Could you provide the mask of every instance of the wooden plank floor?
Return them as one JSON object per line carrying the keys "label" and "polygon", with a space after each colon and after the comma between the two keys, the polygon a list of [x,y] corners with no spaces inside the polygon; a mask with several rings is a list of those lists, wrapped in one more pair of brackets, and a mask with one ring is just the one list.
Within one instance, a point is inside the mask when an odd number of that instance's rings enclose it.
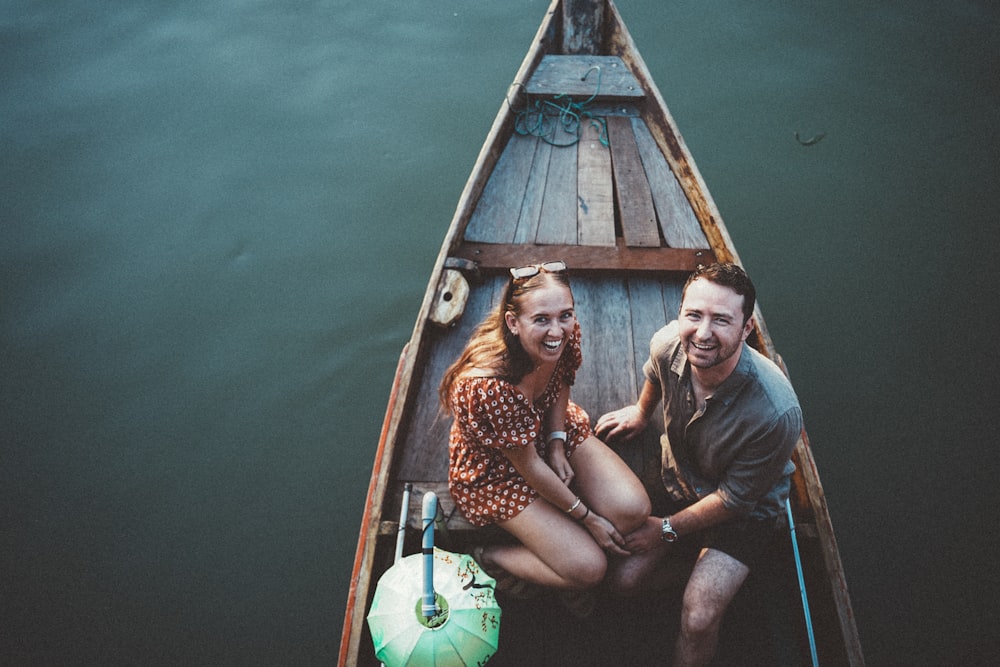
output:
{"label": "wooden plank floor", "polygon": [[[708,248],[708,243],[687,198],[634,105],[620,105],[599,118],[581,121],[581,141],[567,146],[554,146],[544,138],[512,134],[487,184],[465,230],[465,241],[485,243],[534,243],[556,245],[587,245],[611,247],[622,237],[630,247]],[[606,126],[608,147],[601,142],[598,126]]]}

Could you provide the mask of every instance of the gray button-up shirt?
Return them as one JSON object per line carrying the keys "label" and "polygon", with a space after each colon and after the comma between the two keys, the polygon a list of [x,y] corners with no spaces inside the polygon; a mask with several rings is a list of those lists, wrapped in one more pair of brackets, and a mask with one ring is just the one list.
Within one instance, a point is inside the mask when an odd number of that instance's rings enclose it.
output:
{"label": "gray button-up shirt", "polygon": [[742,515],[758,518],[774,517],[783,514],[794,465],[789,459],[802,430],[802,412],[791,384],[777,365],[744,343],[739,363],[734,371],[707,401],[704,408],[698,412],[690,379],[690,367],[678,337],[678,323],[674,321],[658,331],[650,342],[650,357],[643,369],[647,380],[661,388],[665,432],[661,438],[662,460],[661,474],[666,490],[677,502],[690,503],[717,491],[725,507]]}

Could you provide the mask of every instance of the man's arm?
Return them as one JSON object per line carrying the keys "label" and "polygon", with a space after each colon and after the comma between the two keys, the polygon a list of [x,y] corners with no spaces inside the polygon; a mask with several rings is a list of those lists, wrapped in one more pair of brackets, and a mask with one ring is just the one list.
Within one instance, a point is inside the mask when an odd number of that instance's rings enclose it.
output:
{"label": "man's arm", "polygon": [[[722,523],[739,515],[724,506],[721,497],[716,493],[712,493],[692,505],[670,516],[671,527],[679,537]],[[633,553],[639,553],[653,549],[663,545],[662,536],[662,526],[664,517],[650,516],[642,526],[626,536],[626,549]]]}
{"label": "man's arm", "polygon": [[598,419],[595,429],[597,436],[607,441],[622,435],[627,441],[645,429],[652,415],[662,396],[662,391],[660,386],[646,379],[641,390],[637,403],[603,415]]}
{"label": "man's arm", "polygon": [[693,504],[678,512],[670,517],[672,527],[679,536],[692,533],[727,521],[740,515],[736,512],[725,507],[722,498],[717,492],[713,492]]}

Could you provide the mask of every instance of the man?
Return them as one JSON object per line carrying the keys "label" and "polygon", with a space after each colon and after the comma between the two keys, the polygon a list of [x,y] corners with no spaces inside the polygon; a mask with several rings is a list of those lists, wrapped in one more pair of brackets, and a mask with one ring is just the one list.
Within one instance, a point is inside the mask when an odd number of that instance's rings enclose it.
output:
{"label": "man", "polygon": [[685,551],[697,557],[684,592],[680,630],[673,665],[706,665],[715,653],[721,621],[728,606],[764,552],[782,515],[794,467],[789,458],[802,430],[801,408],[790,384],[779,368],[745,343],[753,328],[755,289],[746,272],[731,263],[699,267],[685,285],[678,319],[654,334],[644,372],[646,378],[637,403],[602,416],[597,422],[596,433],[606,439],[633,437],[646,427],[657,405],[662,399],[664,426],[661,473],[666,499],[658,509],[664,516],[650,516],[645,524],[625,538],[632,556],[622,559],[608,574],[608,583],[617,591],[627,593],[644,589],[665,566],[676,564]]}

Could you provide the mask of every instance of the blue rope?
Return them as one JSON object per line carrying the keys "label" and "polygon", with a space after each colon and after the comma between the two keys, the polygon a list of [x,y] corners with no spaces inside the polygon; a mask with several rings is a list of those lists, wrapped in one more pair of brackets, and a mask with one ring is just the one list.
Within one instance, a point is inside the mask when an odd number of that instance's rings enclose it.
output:
{"label": "blue rope", "polygon": [[[597,71],[598,79],[596,89],[590,97],[582,102],[574,102],[572,98],[565,94],[556,95],[552,100],[537,100],[516,114],[514,128],[517,133],[524,136],[534,136],[556,147],[566,147],[578,143],[581,137],[581,124],[583,120],[589,120],[591,125],[597,130],[599,139],[602,145],[609,146],[606,123],[603,118],[596,118],[586,108],[599,94],[602,76],[601,67],[594,65],[581,78],[584,82],[592,71]],[[569,142],[557,143],[554,138],[557,127],[562,127],[563,132],[574,137]],[[515,83],[522,88],[523,84]]]}

